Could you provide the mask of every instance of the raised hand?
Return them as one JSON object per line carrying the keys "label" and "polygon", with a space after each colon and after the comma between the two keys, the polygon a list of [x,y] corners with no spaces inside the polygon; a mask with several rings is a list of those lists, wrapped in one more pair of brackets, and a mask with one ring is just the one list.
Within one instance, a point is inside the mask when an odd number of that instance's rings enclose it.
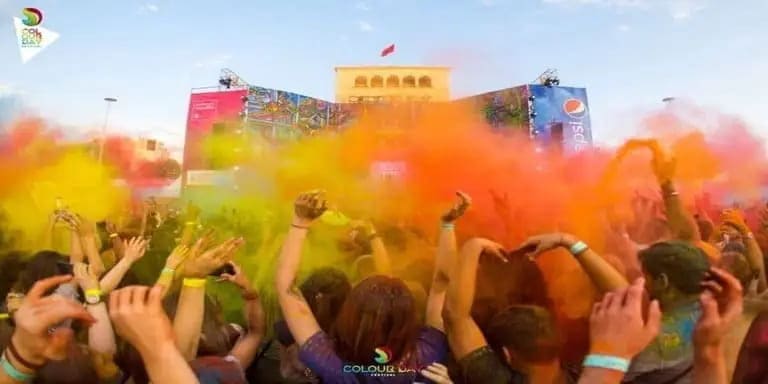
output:
{"label": "raised hand", "polygon": [[96,290],[100,289],[100,286],[98,278],[91,270],[87,264],[80,262],[73,264],[73,269],[74,279],[84,292],[90,290]]}
{"label": "raised hand", "polygon": [[737,209],[727,209],[722,212],[721,217],[721,223],[723,224],[732,226],[744,235],[745,235],[751,231],[745,221],[743,213]]}
{"label": "raised hand", "polygon": [[166,260],[165,267],[171,270],[175,270],[178,269],[188,257],[190,252],[190,248],[182,244],[173,249],[173,250]]}
{"label": "raised hand", "polygon": [[135,237],[127,241],[123,241],[124,254],[124,258],[132,263],[136,262],[143,257],[147,249],[148,241],[141,237]]}
{"label": "raised hand", "polygon": [[702,313],[696,325],[693,337],[696,348],[701,348],[720,345],[724,336],[741,314],[743,310],[743,291],[740,282],[734,277],[720,268],[712,267],[709,272],[708,279],[701,283],[706,289],[700,296],[700,300]]}
{"label": "raised hand", "polygon": [[529,257],[533,257],[545,252],[546,252],[565,245],[567,235],[559,233],[553,233],[549,234],[545,234],[534,236],[529,238],[518,247],[518,250],[524,250]]}
{"label": "raised hand", "polygon": [[327,209],[327,203],[324,197],[324,191],[315,190],[299,195],[294,204],[295,219],[299,221],[298,225],[307,225],[309,224],[321,216]]}
{"label": "raised hand", "polygon": [[223,243],[204,252],[198,255],[192,255],[184,265],[183,277],[198,278],[203,278],[230,261],[233,255],[244,243],[243,238],[231,238]]}
{"label": "raised hand", "polygon": [[460,191],[457,191],[456,194],[458,198],[456,204],[447,212],[440,219],[445,223],[451,223],[462,217],[467,210],[471,206],[472,200],[470,196]]}
{"label": "raised hand", "polygon": [[35,365],[41,365],[50,360],[62,360],[66,358],[69,347],[69,343],[73,341],[73,331],[69,327],[53,328],[58,324],[68,319],[78,320],[87,325],[93,324],[95,320],[80,303],[59,295],[53,295],[45,296],[45,293],[53,290],[59,285],[70,281],[73,276],[58,276],[37,281],[25,297],[19,309],[15,312],[14,319],[16,326],[11,341],[18,351],[22,358]]}
{"label": "raised hand", "polygon": [[248,278],[242,270],[242,269],[238,264],[233,261],[229,261],[227,264],[231,265],[235,271],[234,275],[229,274],[225,273],[221,275],[219,281],[228,281],[232,283],[242,290],[247,291],[251,289],[251,284]]}
{"label": "raised hand", "polygon": [[606,293],[601,302],[594,304],[590,318],[590,353],[620,357],[630,360],[647,346],[657,335],[660,329],[661,319],[661,313],[659,303],[655,300],[650,303],[647,309],[648,314],[646,320],[643,319],[643,307],[644,279],[640,278],[634,281],[631,286]]}
{"label": "raised hand", "polygon": [[653,154],[652,167],[659,183],[662,184],[672,181],[676,172],[676,159],[672,157],[667,156],[657,141],[651,141],[648,145]]}
{"label": "raised hand", "polygon": [[143,355],[160,345],[173,344],[173,332],[171,323],[163,309],[162,304],[163,288],[159,286],[150,287],[142,286],[132,286],[114,291],[110,294],[109,307],[109,313],[117,334],[127,341]]}
{"label": "raised hand", "polygon": [[503,246],[502,245],[490,240],[482,238],[473,238],[466,243],[464,247],[472,247],[472,246],[480,248],[482,254],[492,256],[498,259],[503,262],[507,262],[507,256]]}

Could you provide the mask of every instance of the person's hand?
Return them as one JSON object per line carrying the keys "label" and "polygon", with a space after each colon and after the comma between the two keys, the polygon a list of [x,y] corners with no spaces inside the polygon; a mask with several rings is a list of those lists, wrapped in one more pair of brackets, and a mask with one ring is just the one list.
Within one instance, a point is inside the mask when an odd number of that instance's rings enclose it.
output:
{"label": "person's hand", "polygon": [[721,218],[721,222],[725,225],[729,225],[733,227],[737,230],[743,235],[750,233],[750,229],[746,223],[743,213],[737,209],[727,209],[722,212]]}
{"label": "person's hand", "polygon": [[453,207],[441,217],[442,222],[447,223],[452,223],[464,215],[467,210],[470,206],[472,202],[471,197],[463,192],[457,191],[456,193],[457,197],[457,201]]}
{"label": "person's hand", "polygon": [[526,253],[528,257],[534,257],[543,253],[557,248],[563,246],[568,246],[573,243],[575,243],[573,236],[559,233],[553,233],[549,234],[544,234],[531,237],[521,244],[517,249]]}
{"label": "person's hand", "polygon": [[474,238],[467,241],[464,248],[473,247],[480,250],[481,254],[495,257],[496,258],[503,262],[507,262],[508,260],[505,249],[502,245],[490,240],[482,238]]}
{"label": "person's hand", "polygon": [[440,363],[435,362],[420,371],[421,375],[430,380],[436,384],[454,384],[450,377],[448,373],[448,368]]}
{"label": "person's hand", "polygon": [[83,224],[82,222],[83,220],[77,215],[69,211],[61,209],[57,213],[57,220],[65,223],[70,230],[79,234],[83,234],[81,228]]}
{"label": "person's hand", "polygon": [[662,148],[658,141],[654,140],[647,142],[647,144],[653,155],[651,163],[653,171],[659,183],[660,184],[664,184],[673,180],[676,172],[676,159],[670,156],[668,156]]}
{"label": "person's hand", "polygon": [[21,357],[33,364],[40,365],[50,360],[62,360],[67,357],[69,345],[73,340],[74,334],[71,328],[67,327],[54,328],[58,324],[68,319],[79,320],[89,326],[96,321],[79,302],[57,295],[45,296],[45,293],[54,289],[59,285],[70,281],[73,276],[57,276],[37,281],[25,296],[19,309],[15,312],[14,319],[16,326],[11,341],[18,351]]}
{"label": "person's hand", "polygon": [[620,357],[630,360],[647,346],[659,333],[661,321],[661,311],[658,301],[654,300],[649,304],[647,320],[643,319],[643,308],[644,279],[639,278],[631,286],[606,293],[601,302],[594,304],[590,318],[590,353]]}
{"label": "person's hand", "polygon": [[100,289],[100,284],[97,275],[91,271],[91,268],[86,263],[78,262],[73,265],[73,269],[74,279],[84,292],[90,290],[96,290]]}
{"label": "person's hand", "polygon": [[127,241],[123,241],[124,254],[123,258],[129,261],[130,263],[134,263],[140,259],[145,255],[147,249],[148,241],[140,237],[135,237]]}
{"label": "person's hand", "polygon": [[708,279],[701,283],[705,290],[700,296],[701,309],[702,313],[694,329],[693,340],[696,348],[716,347],[721,345],[723,337],[742,313],[743,307],[743,290],[739,281],[734,277],[720,268],[712,267],[709,272]]}
{"label": "person's hand", "polygon": [[234,253],[243,245],[244,241],[242,238],[231,238],[223,243],[204,252],[198,256],[194,255],[188,259],[184,265],[183,277],[196,278],[204,278],[214,271],[230,261]]}
{"label": "person's hand", "polygon": [[181,244],[176,246],[166,260],[165,267],[169,269],[174,270],[178,269],[178,267],[182,265],[189,255],[190,248],[185,245]]}
{"label": "person's hand", "polygon": [[225,273],[220,276],[219,281],[229,281],[235,285],[243,291],[249,291],[251,288],[251,283],[246,275],[238,264],[233,261],[229,261],[227,264],[231,265],[234,270],[235,274],[233,275]]}
{"label": "person's hand", "polygon": [[142,354],[146,353],[165,343],[173,343],[173,332],[171,323],[162,306],[163,288],[159,286],[150,287],[142,286],[132,286],[114,291],[110,294],[109,305],[109,314],[117,334],[127,341]]}
{"label": "person's hand", "polygon": [[81,237],[86,237],[95,236],[96,232],[96,225],[91,221],[81,216],[73,214],[69,214],[64,220],[73,227],[77,230]]}
{"label": "person's hand", "polygon": [[295,221],[297,221],[296,225],[306,226],[310,224],[324,213],[327,208],[327,203],[323,196],[324,192],[315,190],[299,195],[294,204]]}

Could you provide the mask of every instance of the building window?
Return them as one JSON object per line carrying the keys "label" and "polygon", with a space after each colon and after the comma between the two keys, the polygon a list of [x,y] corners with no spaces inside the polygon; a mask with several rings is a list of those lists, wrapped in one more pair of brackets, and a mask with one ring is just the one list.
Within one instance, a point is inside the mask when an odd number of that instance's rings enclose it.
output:
{"label": "building window", "polygon": [[370,86],[374,88],[379,88],[383,87],[383,78],[380,76],[375,76],[371,79]]}
{"label": "building window", "polygon": [[418,82],[420,88],[431,88],[432,86],[432,82],[430,77],[428,76],[423,76],[421,77],[420,77]]}
{"label": "building window", "polygon": [[400,86],[400,81],[398,77],[394,75],[392,75],[387,78],[386,83],[386,87],[391,88],[396,88]]}
{"label": "building window", "polygon": [[416,82],[414,77],[412,76],[407,76],[403,78],[403,87],[408,88],[413,88],[416,86]]}
{"label": "building window", "polygon": [[368,85],[367,78],[364,76],[358,76],[355,78],[354,85],[356,87],[367,87]]}

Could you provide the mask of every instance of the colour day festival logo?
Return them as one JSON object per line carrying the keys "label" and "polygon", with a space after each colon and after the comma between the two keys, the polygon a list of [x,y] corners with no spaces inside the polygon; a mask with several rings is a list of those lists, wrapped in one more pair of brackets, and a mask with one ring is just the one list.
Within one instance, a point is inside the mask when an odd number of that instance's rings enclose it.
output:
{"label": "colour day festival logo", "polygon": [[14,17],[13,19],[22,63],[26,63],[54,42],[59,38],[59,34],[55,32],[42,27],[41,25],[44,19],[43,13],[40,9],[28,7],[21,10],[21,14],[23,18]]}
{"label": "colour day festival logo", "polygon": [[387,347],[379,347],[374,349],[374,355],[373,360],[376,364],[363,365],[359,364],[347,364],[343,365],[343,373],[348,373],[367,376],[378,377],[392,377],[407,374],[414,374],[421,369],[418,367],[412,367],[407,365],[399,364],[395,365],[390,363],[393,355],[391,349]]}

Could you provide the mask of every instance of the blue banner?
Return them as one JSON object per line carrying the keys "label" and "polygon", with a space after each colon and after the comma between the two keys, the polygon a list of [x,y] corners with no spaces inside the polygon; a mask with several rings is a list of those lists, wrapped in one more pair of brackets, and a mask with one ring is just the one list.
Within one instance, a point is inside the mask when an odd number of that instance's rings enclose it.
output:
{"label": "blue banner", "polygon": [[546,146],[560,146],[565,153],[577,152],[592,145],[591,125],[587,98],[586,89],[580,88],[538,85],[529,85],[529,91],[532,96],[531,102],[532,132],[536,141],[542,143]]}

